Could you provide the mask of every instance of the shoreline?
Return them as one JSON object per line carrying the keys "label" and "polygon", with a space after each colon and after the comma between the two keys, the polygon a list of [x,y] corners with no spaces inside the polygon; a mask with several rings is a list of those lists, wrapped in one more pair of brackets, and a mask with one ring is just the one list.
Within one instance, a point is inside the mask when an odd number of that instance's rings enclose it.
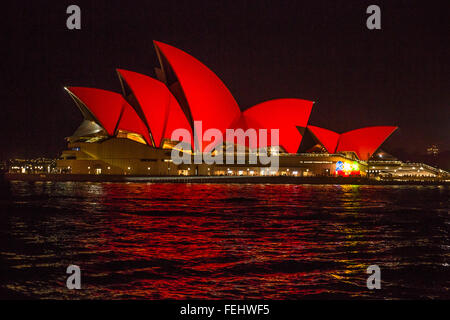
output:
{"label": "shoreline", "polygon": [[450,185],[450,181],[438,180],[377,180],[368,178],[352,177],[303,177],[281,176],[151,176],[99,175],[65,174],[35,174],[5,173],[2,180],[11,181],[47,181],[70,182],[130,182],[153,183],[201,183],[224,184],[310,184],[355,185],[444,185],[442,186]]}

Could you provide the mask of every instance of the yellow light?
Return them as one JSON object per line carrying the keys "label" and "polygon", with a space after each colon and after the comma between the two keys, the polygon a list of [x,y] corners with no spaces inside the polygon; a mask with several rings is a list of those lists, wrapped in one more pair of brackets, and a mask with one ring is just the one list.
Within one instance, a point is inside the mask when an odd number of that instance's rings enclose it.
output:
{"label": "yellow light", "polygon": [[350,163],[346,162],[344,164],[344,171],[351,171],[352,169],[352,167]]}

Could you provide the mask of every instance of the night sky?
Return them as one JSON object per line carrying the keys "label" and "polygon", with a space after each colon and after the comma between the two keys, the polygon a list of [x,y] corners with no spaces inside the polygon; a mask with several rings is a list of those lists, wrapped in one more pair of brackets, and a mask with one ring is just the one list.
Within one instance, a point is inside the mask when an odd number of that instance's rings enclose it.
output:
{"label": "night sky", "polygon": [[[0,158],[45,156],[56,157],[66,146],[65,137],[70,136],[82,121],[82,115],[62,87],[71,85],[95,87],[120,92],[120,85],[114,69],[123,68],[154,76],[154,68],[158,63],[152,41],[157,40],[173,45],[193,55],[217,74],[228,87],[242,109],[272,98],[301,98],[316,101],[309,123],[340,132],[372,125],[397,125],[401,128],[382,147],[387,151],[424,153],[427,145],[436,143],[444,150],[450,149],[449,129],[450,77],[450,36],[449,1],[360,1],[355,0],[299,1],[274,0],[236,1],[161,0],[143,1],[12,1],[8,4],[2,3],[1,29],[3,33],[1,49],[2,88],[1,92],[2,114]],[[66,28],[66,7],[71,4],[80,5],[82,13],[82,30],[71,31]],[[371,4],[379,4],[382,14],[382,30],[371,31],[366,28],[366,7]]]}

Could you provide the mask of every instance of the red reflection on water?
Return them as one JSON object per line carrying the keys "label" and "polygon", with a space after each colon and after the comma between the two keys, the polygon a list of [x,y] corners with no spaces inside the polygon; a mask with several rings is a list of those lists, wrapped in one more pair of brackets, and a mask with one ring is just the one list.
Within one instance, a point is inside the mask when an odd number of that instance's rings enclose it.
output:
{"label": "red reflection on water", "polygon": [[[1,257],[5,262],[3,269],[8,276],[2,279],[2,287],[34,297],[55,298],[88,298],[119,299],[123,298],[228,299],[263,298],[270,299],[297,299],[307,296],[320,297],[417,297],[417,293],[426,292],[427,297],[443,297],[449,289],[446,280],[450,243],[448,217],[449,189],[440,187],[304,185],[245,185],[65,183],[11,183],[11,204],[5,207],[5,223],[0,225],[0,235],[5,235]],[[64,273],[55,282],[55,276],[69,264],[81,265],[83,290],[66,291]],[[366,267],[371,264],[387,266],[383,274],[383,282],[389,290],[368,291],[366,285]],[[416,269],[434,282],[433,286],[417,277]]]}
{"label": "red reflection on water", "polygon": [[[98,201],[108,214],[105,223],[109,226],[103,233],[98,235],[98,246],[89,248],[93,250],[105,250],[114,254],[113,261],[126,262],[117,270],[105,271],[103,265],[93,266],[91,272],[111,276],[118,272],[128,277],[129,283],[125,285],[127,294],[151,298],[275,298],[325,292],[318,285],[330,277],[317,270],[323,267],[320,258],[316,267],[316,256],[322,251],[330,251],[329,244],[318,241],[317,233],[320,228],[315,220],[306,219],[312,213],[307,206],[314,202],[330,203],[332,193],[354,193],[354,188],[335,188],[323,187],[320,193],[309,187],[294,185],[228,185],[225,189],[223,185],[145,184],[131,184],[103,184]],[[324,223],[332,226],[335,232],[344,232],[331,224]],[[352,229],[346,229],[344,233],[352,233]],[[344,200],[343,209],[349,206]]]}

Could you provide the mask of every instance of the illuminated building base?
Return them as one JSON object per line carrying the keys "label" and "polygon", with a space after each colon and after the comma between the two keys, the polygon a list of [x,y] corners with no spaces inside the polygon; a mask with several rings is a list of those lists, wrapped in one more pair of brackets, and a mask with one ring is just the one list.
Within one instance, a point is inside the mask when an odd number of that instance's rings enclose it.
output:
{"label": "illuminated building base", "polygon": [[336,165],[341,163],[345,166],[349,164],[358,166],[358,175],[365,176],[367,168],[366,163],[352,158],[347,155],[322,153],[287,154],[281,153],[279,157],[279,166],[277,170],[264,165],[247,163],[243,164],[185,164],[175,165],[171,159],[171,149],[153,148],[138,142],[125,138],[113,138],[102,141],[90,142],[77,142],[69,143],[68,148],[57,161],[57,172],[68,174],[119,175],[148,176],[300,176],[336,176]]}

